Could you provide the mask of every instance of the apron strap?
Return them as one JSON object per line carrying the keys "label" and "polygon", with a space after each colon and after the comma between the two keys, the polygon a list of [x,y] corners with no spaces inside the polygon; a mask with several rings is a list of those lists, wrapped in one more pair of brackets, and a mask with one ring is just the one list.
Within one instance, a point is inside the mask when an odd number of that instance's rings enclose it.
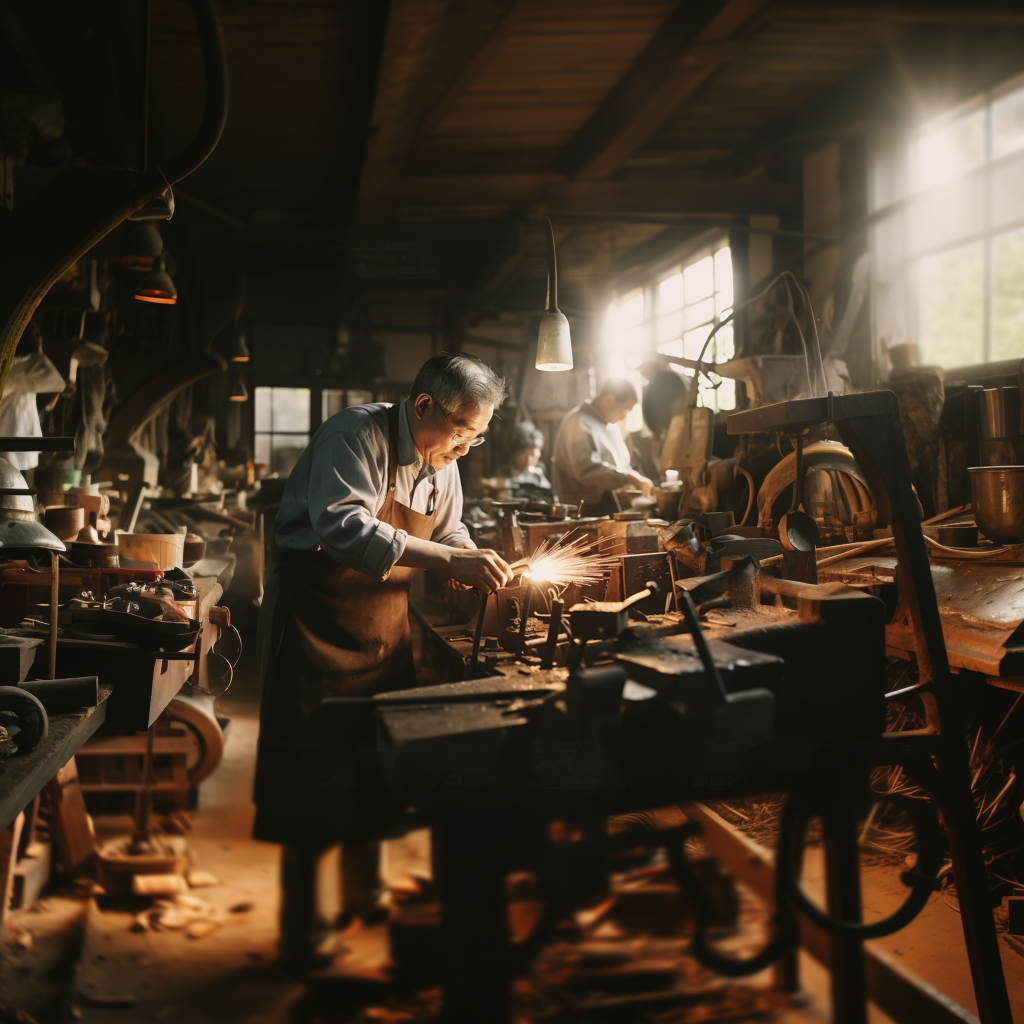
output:
{"label": "apron strap", "polygon": [[388,462],[388,497],[394,498],[398,465],[398,447],[400,403],[396,403],[388,409],[389,435]]}
{"label": "apron strap", "polygon": [[[398,465],[398,447],[400,403],[396,403],[388,409],[389,433],[388,474],[388,490],[385,504],[389,498],[394,500]],[[432,476],[432,493],[427,506],[426,515],[433,516],[436,507],[437,491],[436,472]]]}

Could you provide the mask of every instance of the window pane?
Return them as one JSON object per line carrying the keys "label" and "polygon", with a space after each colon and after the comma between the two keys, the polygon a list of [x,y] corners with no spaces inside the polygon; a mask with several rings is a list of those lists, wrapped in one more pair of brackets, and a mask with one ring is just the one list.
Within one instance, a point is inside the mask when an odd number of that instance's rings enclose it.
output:
{"label": "window pane", "polygon": [[681,338],[677,338],[676,340],[658,345],[657,350],[659,354],[671,356],[678,358],[683,357],[683,342]]}
{"label": "window pane", "polygon": [[687,302],[692,303],[696,301],[714,295],[714,263],[713,258],[709,256],[684,269],[685,290]]}
{"label": "window pane", "polygon": [[309,442],[309,434],[273,434],[271,438],[271,454],[270,467],[272,472],[276,472],[282,476],[287,476],[293,468]]}
{"label": "window pane", "polygon": [[657,341],[660,342],[670,341],[680,337],[683,331],[683,326],[684,318],[682,310],[678,310],[667,315],[660,317],[657,323]]}
{"label": "window pane", "polygon": [[992,249],[992,270],[993,284],[992,307],[992,343],[991,360],[1016,358],[1024,355],[1024,229],[995,238]]}
{"label": "window pane", "polygon": [[683,274],[680,272],[662,281],[658,287],[658,313],[665,313],[678,309],[684,304]]}
{"label": "window pane", "polygon": [[257,433],[254,439],[254,461],[265,463],[269,468],[271,460],[270,435],[265,433]]}
{"label": "window pane", "polygon": [[983,107],[973,113],[944,125],[916,139],[911,146],[911,182],[914,189],[923,189],[958,176],[983,162],[985,155],[985,111]]}
{"label": "window pane", "polygon": [[1024,147],[1024,88],[1005,96],[994,103],[992,108],[993,126],[993,156],[998,157]]}
{"label": "window pane", "polygon": [[719,363],[725,362],[734,358],[735,352],[733,328],[731,324],[723,327],[719,330],[715,337],[716,353],[716,362]]}
{"label": "window pane", "polygon": [[325,421],[332,416],[346,407],[345,398],[346,391],[339,389],[323,389],[321,393],[321,420]]}
{"label": "window pane", "polygon": [[644,293],[641,291],[612,304],[609,308],[607,329],[613,333],[642,323],[644,318]]}
{"label": "window pane", "polygon": [[[710,324],[688,332],[684,336],[684,354],[687,358],[695,360],[699,358],[702,348],[710,333],[711,329]],[[705,353],[705,361],[707,361],[707,353]]]}
{"label": "window pane", "polygon": [[310,424],[310,388],[288,388],[276,387],[272,389],[272,431],[308,431]]}
{"label": "window pane", "polygon": [[917,290],[918,336],[924,362],[944,366],[964,365],[979,362],[983,357],[983,248],[981,242],[938,254],[920,261],[917,270]]}
{"label": "window pane", "polygon": [[271,427],[271,387],[257,387],[255,391],[254,408],[255,431],[269,431]]}
{"label": "window pane", "polygon": [[715,304],[713,298],[709,298],[686,308],[686,324],[689,329],[711,321],[714,317],[715,311]]}
{"label": "window pane", "polygon": [[732,303],[731,297],[733,286],[731,251],[728,246],[717,251],[714,256],[715,270],[715,291],[728,293],[730,297],[728,305]]}

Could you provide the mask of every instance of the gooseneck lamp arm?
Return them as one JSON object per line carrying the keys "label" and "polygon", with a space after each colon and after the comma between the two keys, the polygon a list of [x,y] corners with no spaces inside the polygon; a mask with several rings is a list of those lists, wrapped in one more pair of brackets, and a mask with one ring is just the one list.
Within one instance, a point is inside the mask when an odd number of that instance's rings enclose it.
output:
{"label": "gooseneck lamp arm", "polygon": [[549,217],[545,217],[547,232],[548,278],[548,293],[546,311],[551,312],[559,312],[558,305],[558,294],[557,261],[553,226]]}

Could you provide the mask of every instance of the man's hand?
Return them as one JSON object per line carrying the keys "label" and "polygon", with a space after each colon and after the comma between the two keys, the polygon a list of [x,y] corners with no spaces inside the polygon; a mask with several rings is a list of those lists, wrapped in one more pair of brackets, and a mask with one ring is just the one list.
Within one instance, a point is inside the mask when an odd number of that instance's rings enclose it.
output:
{"label": "man's hand", "polygon": [[641,490],[643,497],[650,497],[654,485],[652,481],[644,476],[633,472],[627,473],[627,485]]}
{"label": "man's hand", "polygon": [[508,564],[495,551],[488,549],[460,549],[452,549],[448,570],[454,580],[469,587],[491,593],[510,582],[514,575]]}

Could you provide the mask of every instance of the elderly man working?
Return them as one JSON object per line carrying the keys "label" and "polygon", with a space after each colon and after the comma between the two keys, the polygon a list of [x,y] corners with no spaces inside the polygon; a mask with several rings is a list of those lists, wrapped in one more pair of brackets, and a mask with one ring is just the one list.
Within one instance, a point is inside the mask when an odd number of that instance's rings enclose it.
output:
{"label": "elderly man working", "polygon": [[483,440],[493,413],[505,397],[505,382],[474,356],[441,354],[421,366],[407,400],[397,405],[375,404],[347,408],[330,418],[317,430],[289,477],[273,529],[279,560],[261,612],[260,658],[263,681],[255,795],[255,838],[282,844],[281,953],[286,965],[300,970],[316,965],[315,948],[325,929],[315,915],[316,864],[322,852],[342,841],[342,885],[345,916],[371,916],[376,910],[378,839],[406,831],[405,810],[390,799],[375,748],[374,730],[356,710],[329,716],[321,705],[324,697],[359,697],[415,685],[408,619],[408,589],[416,569],[431,569],[461,585],[492,592],[511,580],[513,572],[497,552],[476,549],[461,521],[463,497],[456,461]]}
{"label": "elderly man working", "polygon": [[594,399],[575,408],[562,421],[556,437],[553,458],[553,473],[555,490],[559,500],[575,504],[584,500],[585,514],[596,515],[607,514],[619,510],[611,492],[626,487],[638,488],[648,495],[653,485],[649,479],[633,470],[629,451],[619,425],[637,403],[637,394],[632,384],[625,380],[611,379],[603,383]]}

